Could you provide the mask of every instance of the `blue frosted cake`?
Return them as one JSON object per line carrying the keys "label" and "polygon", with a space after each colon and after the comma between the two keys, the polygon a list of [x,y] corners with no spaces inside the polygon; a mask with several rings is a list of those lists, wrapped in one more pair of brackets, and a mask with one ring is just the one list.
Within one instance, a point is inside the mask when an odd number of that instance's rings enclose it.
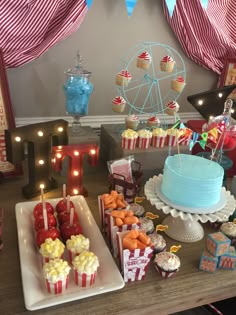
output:
{"label": "blue frosted cake", "polygon": [[181,154],[179,155],[169,156],[166,160],[160,189],[162,194],[173,203],[182,206],[196,208],[208,208],[214,206],[220,201],[224,170],[218,163],[201,157],[192,155]]}

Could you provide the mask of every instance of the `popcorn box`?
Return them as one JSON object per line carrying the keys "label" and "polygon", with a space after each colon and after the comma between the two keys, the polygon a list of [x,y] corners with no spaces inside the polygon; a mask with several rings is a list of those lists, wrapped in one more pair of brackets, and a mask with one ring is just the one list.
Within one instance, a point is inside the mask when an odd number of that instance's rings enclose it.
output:
{"label": "popcorn box", "polygon": [[129,231],[124,231],[122,232],[118,232],[117,235],[118,248],[120,260],[120,263],[124,280],[126,282],[130,282],[139,280],[143,280],[144,278],[150,262],[150,260],[153,254],[153,248],[151,247],[147,247],[144,249],[136,249],[132,251],[131,251],[127,249],[123,249],[122,239],[128,232]]}
{"label": "popcorn box", "polygon": [[104,232],[107,224],[105,217],[105,212],[103,200],[102,201],[101,196],[98,196],[98,200],[99,212],[101,223],[101,227]]}
{"label": "popcorn box", "polygon": [[136,146],[137,140],[136,136],[135,138],[130,138],[122,137],[122,148],[128,150],[134,150]]}
{"label": "popcorn box", "polygon": [[63,293],[68,287],[68,275],[62,282],[62,280],[55,282],[57,283],[52,283],[50,282],[46,279],[45,278],[46,285],[48,292],[52,294],[57,294],[55,295]]}
{"label": "popcorn box", "polygon": [[163,136],[153,136],[152,139],[152,146],[157,148],[161,148],[164,147],[166,138],[166,136],[162,137]]}
{"label": "popcorn box", "polygon": [[110,214],[109,216],[108,235],[110,243],[112,249],[112,253],[114,257],[118,257],[118,253],[117,238],[117,232],[127,231],[136,229],[140,229],[140,223],[127,225],[128,224],[125,224],[119,227],[114,225],[114,220],[112,216]]}
{"label": "popcorn box", "polygon": [[202,254],[200,260],[199,269],[205,271],[213,273],[216,271],[218,263],[218,257],[217,257],[213,255],[207,250],[205,249]]}
{"label": "popcorn box", "polygon": [[177,146],[177,140],[178,140],[177,136],[169,135],[167,133],[165,144],[168,146]]}
{"label": "popcorn box", "polygon": [[228,252],[230,245],[231,242],[229,238],[228,238],[221,232],[217,232],[210,234],[207,236],[206,245],[207,248],[210,253],[215,256],[220,256]]}
{"label": "popcorn box", "polygon": [[190,140],[190,138],[186,138],[188,139],[184,139],[182,142],[180,138],[179,140],[179,144],[182,145],[189,146]]}
{"label": "popcorn box", "polygon": [[137,142],[137,147],[140,149],[148,149],[150,147],[152,138],[151,137],[149,138],[145,137],[147,138],[143,137],[138,137]]}
{"label": "popcorn box", "polygon": [[221,269],[234,270],[236,267],[236,252],[234,247],[232,246],[230,246],[228,253],[226,253],[219,257],[218,268]]}
{"label": "popcorn box", "polygon": [[88,287],[94,284],[96,279],[97,272],[92,273],[94,274],[88,275],[84,273],[80,273],[76,270],[74,270],[74,278],[76,285],[80,286],[81,287]]}

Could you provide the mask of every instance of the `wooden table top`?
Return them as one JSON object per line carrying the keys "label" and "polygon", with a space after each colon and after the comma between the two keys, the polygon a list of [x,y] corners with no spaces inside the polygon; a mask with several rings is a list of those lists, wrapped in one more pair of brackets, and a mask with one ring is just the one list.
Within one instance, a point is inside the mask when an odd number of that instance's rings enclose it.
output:
{"label": "wooden table top", "polygon": [[[219,270],[214,274],[201,271],[198,268],[200,256],[205,244],[205,239],[194,243],[184,243],[178,254],[181,260],[181,268],[174,278],[168,279],[162,279],[155,269],[151,262],[145,280],[125,284],[124,288],[120,290],[91,297],[35,311],[34,315],[63,315],[67,313],[71,315],[96,314],[96,315],[113,314],[147,314],[151,312],[155,312],[155,314],[169,314],[235,296],[236,288],[236,270],[232,271]],[[1,314],[8,315],[28,315],[33,313],[25,309],[22,286],[17,234],[15,212],[15,203],[28,201],[22,197],[21,188],[25,183],[25,179],[23,177],[5,181],[0,184],[0,207],[4,207],[4,224],[3,233],[4,247],[0,254],[0,298]],[[97,203],[97,195],[104,191],[104,187],[99,187],[95,180],[91,188],[91,192],[86,200],[96,220],[99,221],[99,217]],[[51,198],[60,197],[60,190],[58,189],[45,195],[46,198]],[[173,244],[177,245],[180,243],[166,237],[168,248]],[[147,210],[155,213],[156,209],[147,202],[143,205],[149,209]],[[204,224],[205,235],[214,230],[207,224]],[[95,193],[95,186],[98,188]]]}

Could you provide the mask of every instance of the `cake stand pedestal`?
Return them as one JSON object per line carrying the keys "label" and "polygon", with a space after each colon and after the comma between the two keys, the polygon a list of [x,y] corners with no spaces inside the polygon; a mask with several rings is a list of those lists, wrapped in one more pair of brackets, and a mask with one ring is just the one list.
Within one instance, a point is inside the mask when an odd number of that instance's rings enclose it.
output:
{"label": "cake stand pedestal", "polygon": [[153,206],[154,205],[158,210],[162,210],[164,214],[169,214],[162,223],[164,225],[168,225],[168,229],[164,232],[170,237],[178,241],[185,242],[193,242],[201,240],[204,236],[204,232],[202,226],[198,221],[205,223],[209,221],[211,222],[220,221],[226,221],[230,215],[234,212],[236,205],[234,197],[228,190],[227,192],[223,186],[222,191],[225,197],[225,203],[223,207],[217,211],[213,213],[203,214],[195,214],[190,212],[186,212],[175,207],[171,206],[165,201],[157,191],[157,187],[159,187],[162,180],[162,174],[159,175],[149,179],[146,183],[144,187],[144,192],[147,198]]}

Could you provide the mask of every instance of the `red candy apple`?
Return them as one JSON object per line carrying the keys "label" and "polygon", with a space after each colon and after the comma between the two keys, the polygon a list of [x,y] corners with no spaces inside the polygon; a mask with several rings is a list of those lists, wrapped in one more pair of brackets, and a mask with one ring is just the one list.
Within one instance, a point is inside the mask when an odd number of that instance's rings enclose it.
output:
{"label": "red candy apple", "polygon": [[[38,216],[43,215],[43,203],[41,202],[39,203],[35,206],[33,210],[33,214],[35,218]],[[52,214],[54,213],[54,209],[52,205],[48,202],[44,203],[46,204],[46,209],[47,213],[51,213]]]}
{"label": "red candy apple", "polygon": [[[67,199],[63,199],[61,200],[57,203],[56,208],[57,213],[60,213],[68,210],[67,207]],[[75,207],[72,201],[70,201],[70,203],[69,208],[73,208]]]}
{"label": "red candy apple", "polygon": [[60,238],[60,233],[57,228],[52,227],[47,230],[43,228],[43,229],[38,230],[36,237],[36,242],[38,247],[40,247],[41,244],[44,243],[47,238],[51,238],[53,240],[57,239],[55,238]]}
{"label": "red candy apple", "polygon": [[71,222],[66,222],[61,226],[60,231],[61,229],[61,236],[64,242],[66,242],[71,236],[72,235],[77,235],[82,234],[82,229],[78,222],[74,222],[71,226],[70,223]]}
{"label": "red candy apple", "polygon": [[[66,222],[70,222],[70,213],[66,211],[62,212],[58,215],[58,220],[60,225],[61,225]],[[76,212],[74,212],[73,218],[73,222],[78,222],[78,216]]]}
{"label": "red candy apple", "polygon": [[[34,225],[35,231],[37,231],[44,228],[44,219],[43,215],[39,215],[35,218]],[[47,220],[49,229],[51,227],[55,227],[57,226],[57,222],[55,216],[53,214],[49,213],[47,213]]]}

